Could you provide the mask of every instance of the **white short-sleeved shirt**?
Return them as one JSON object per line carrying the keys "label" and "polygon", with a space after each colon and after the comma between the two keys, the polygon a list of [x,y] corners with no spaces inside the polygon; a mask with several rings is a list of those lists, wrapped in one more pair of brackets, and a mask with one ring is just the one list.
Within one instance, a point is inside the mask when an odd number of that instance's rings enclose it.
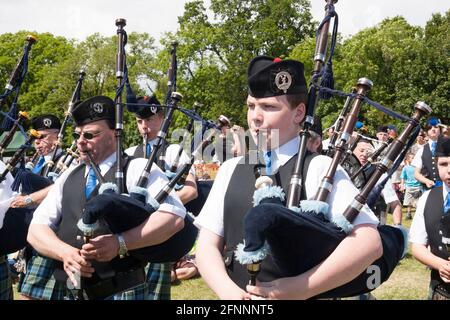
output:
{"label": "white short-sleeved shirt", "polygon": [[[232,175],[238,163],[243,157],[236,157],[227,161],[220,167],[209,195],[199,215],[195,221],[195,225],[200,228],[205,228],[214,233],[223,237],[224,233],[224,214],[223,210],[224,206],[224,198]],[[327,202],[330,204],[330,213],[333,217],[343,213],[354,198],[360,192],[353,184],[345,171],[342,167],[338,166],[334,179],[333,191],[329,194]],[[315,195],[321,182],[327,171],[332,159],[328,157],[319,155],[311,160],[305,182],[305,188],[307,199],[312,199]],[[280,147],[272,151],[272,167],[274,171],[284,164],[297,153],[299,141],[298,136]],[[378,220],[371,210],[365,205],[358,216],[353,223],[355,225],[366,223],[373,224],[379,224]]]}
{"label": "white short-sleeved shirt", "polygon": [[[64,185],[69,175],[76,167],[67,169],[57,180],[42,203],[38,206],[33,215],[32,224],[43,224],[49,226],[55,231],[57,230],[61,221],[62,207],[62,194]],[[128,191],[133,186],[137,185],[140,176],[147,161],[148,160],[139,158],[130,161],[126,175],[126,183]],[[156,166],[153,166],[150,173],[147,188],[150,195],[155,197],[158,193],[167,183],[167,179],[163,172]],[[179,198],[175,192],[171,192],[163,204],[161,204],[158,210],[169,212],[184,218],[186,211]],[[103,176],[115,164],[117,156],[113,153],[99,165],[100,170]],[[86,165],[85,176],[88,174],[89,169]]]}
{"label": "white short-sleeved shirt", "polygon": [[[169,168],[161,168],[167,170],[171,167],[175,160],[178,154],[180,147],[178,144],[170,144],[167,148],[165,152],[165,156],[164,160],[169,167]],[[190,159],[187,155],[184,149],[179,159],[179,164],[178,169],[181,169],[181,165],[187,164],[190,163]],[[126,149],[124,152],[130,156],[133,156],[138,146],[133,146],[131,147]],[[193,175],[195,178],[195,169],[193,165],[190,169],[189,173]],[[148,141],[152,146],[155,144],[157,139],[153,139],[153,140]]]}
{"label": "white short-sleeved shirt", "polygon": [[[5,178],[0,184],[0,230],[3,226],[3,223],[5,215],[8,210],[10,205],[17,193],[12,191],[11,186],[13,184],[14,180],[13,176],[8,172],[5,177]],[[1,160],[0,162],[0,172],[4,172],[6,168],[6,166]]]}
{"label": "white short-sleeved shirt", "polygon": [[[386,204],[388,204],[392,202],[397,201],[399,200],[397,195],[393,187],[391,178],[389,179],[385,185],[381,193],[382,196]],[[380,177],[379,182],[383,181],[386,177],[388,175],[385,173]]]}
{"label": "white short-sleeved shirt", "polygon": [[[412,163],[411,161],[411,165],[417,168],[421,169],[423,165],[422,163],[423,147],[422,147],[418,149],[417,152],[414,157]],[[431,146],[433,141],[430,139],[429,138],[428,145],[431,151]]]}
{"label": "white short-sleeved shirt", "polygon": [[[418,200],[416,210],[411,226],[409,233],[409,241],[412,243],[424,245],[428,245],[428,236],[426,230],[424,217],[424,213],[425,207],[429,194],[431,190],[427,190]],[[443,199],[445,199],[449,191],[450,193],[450,188],[444,183],[443,188]]]}

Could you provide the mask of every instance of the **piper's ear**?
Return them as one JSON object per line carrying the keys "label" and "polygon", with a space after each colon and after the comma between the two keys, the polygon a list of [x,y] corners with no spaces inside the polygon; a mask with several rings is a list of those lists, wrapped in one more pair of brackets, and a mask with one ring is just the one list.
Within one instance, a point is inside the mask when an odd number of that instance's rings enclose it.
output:
{"label": "piper's ear", "polygon": [[306,107],[304,103],[302,102],[300,103],[299,103],[295,109],[295,113],[294,118],[295,123],[300,124],[304,119],[306,111]]}

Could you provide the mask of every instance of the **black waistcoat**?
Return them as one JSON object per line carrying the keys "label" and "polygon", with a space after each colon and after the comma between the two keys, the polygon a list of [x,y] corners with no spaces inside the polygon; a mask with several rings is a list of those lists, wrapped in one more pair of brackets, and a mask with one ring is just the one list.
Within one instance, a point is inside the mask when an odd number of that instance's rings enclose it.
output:
{"label": "black waistcoat", "polygon": [[[156,159],[156,163],[161,170],[165,172],[166,167],[165,156],[166,150],[169,145],[168,143],[163,140],[162,146],[158,150]],[[145,158],[144,155],[144,146],[142,143],[137,146],[133,155],[134,158]]]}
{"label": "black waistcoat", "polygon": [[[224,261],[229,275],[234,282],[239,286],[244,289],[249,280],[249,276],[245,266],[236,261],[234,257],[234,251],[239,243],[243,243],[243,219],[248,210],[253,207],[252,199],[255,188],[254,165],[250,165],[248,159],[243,158],[236,167],[232,176],[225,195],[224,204],[224,236],[225,252]],[[294,156],[272,176],[274,184],[282,187],[286,194],[288,189],[291,176],[297,156]],[[258,281],[270,281],[280,277],[280,273],[269,255],[261,264],[261,271],[258,276]],[[317,154],[308,154],[305,161],[303,176],[305,178],[310,162]],[[305,192],[303,187],[301,199],[306,199]]]}
{"label": "black waistcoat", "polygon": [[[443,204],[444,200],[442,194],[442,187],[443,186],[431,189],[425,205],[424,212],[425,226],[431,250],[433,254],[447,260],[450,256],[446,246],[442,241],[442,237],[450,237],[450,215],[443,216]],[[444,287],[450,293],[450,284],[445,284],[440,277],[438,270],[431,269],[431,284],[433,288],[438,284]]]}
{"label": "black waistcoat", "polygon": [[421,156],[422,163],[421,174],[425,176],[427,178],[434,181],[435,182],[440,180],[435,159],[432,155],[429,144],[427,142],[427,144],[423,146],[423,150],[422,157]]}

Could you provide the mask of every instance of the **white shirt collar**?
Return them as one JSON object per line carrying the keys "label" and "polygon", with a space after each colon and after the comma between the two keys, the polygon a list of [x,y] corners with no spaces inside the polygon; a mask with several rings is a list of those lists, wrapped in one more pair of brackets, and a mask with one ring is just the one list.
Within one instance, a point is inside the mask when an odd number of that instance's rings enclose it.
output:
{"label": "white shirt collar", "polygon": [[[50,153],[44,156],[45,161],[47,161],[51,160],[53,153],[53,151],[50,152]],[[58,148],[57,155],[58,156],[62,152],[60,148]]]}
{"label": "white shirt collar", "polygon": [[445,182],[443,182],[443,186],[442,191],[443,189],[443,194],[444,202],[446,198],[448,193],[450,192],[450,188],[447,186]]}
{"label": "white shirt collar", "polygon": [[299,136],[297,136],[277,148],[272,150],[272,167],[274,171],[278,169],[280,167],[284,165],[298,152],[298,148],[300,140]]}
{"label": "white shirt collar", "polygon": [[[98,165],[100,170],[103,176],[116,162],[116,152],[114,152],[103,161]],[[86,165],[85,173],[85,177],[86,177],[88,173],[90,168],[89,164]]]}
{"label": "white shirt collar", "polygon": [[[157,138],[150,140],[147,142],[152,146],[156,144],[157,140]],[[143,145],[144,143],[144,139],[142,143]]]}
{"label": "white shirt collar", "polygon": [[436,141],[438,140],[434,141],[430,139],[428,140],[428,144],[431,150],[432,144],[434,142],[438,142]]}

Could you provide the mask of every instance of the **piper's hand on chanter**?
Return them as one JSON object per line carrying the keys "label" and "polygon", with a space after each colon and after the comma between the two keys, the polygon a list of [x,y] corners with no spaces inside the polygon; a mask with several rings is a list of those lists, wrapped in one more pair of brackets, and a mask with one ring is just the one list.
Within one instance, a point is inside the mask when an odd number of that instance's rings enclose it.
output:
{"label": "piper's hand on chanter", "polygon": [[[448,261],[447,261],[440,266],[439,270],[439,274],[442,280],[446,283],[450,283],[450,261]],[[450,260],[450,258],[448,259]]]}
{"label": "piper's hand on chanter", "polygon": [[92,239],[87,243],[83,245],[81,251],[81,255],[87,259],[93,259],[102,262],[106,262],[110,261],[118,255],[119,249],[119,242],[116,236],[112,234],[102,235]]}
{"label": "piper's hand on chanter", "polygon": [[301,292],[300,288],[296,287],[293,278],[281,278],[268,282],[257,282],[256,286],[247,285],[246,290],[251,296],[251,300],[260,300],[262,299],[275,300],[305,299],[301,297],[302,292]]}
{"label": "piper's hand on chanter", "polygon": [[76,287],[78,286],[78,282],[76,279],[77,274],[83,277],[91,277],[95,271],[90,262],[81,256],[79,248],[70,247],[61,255],[65,271],[72,283]]}

